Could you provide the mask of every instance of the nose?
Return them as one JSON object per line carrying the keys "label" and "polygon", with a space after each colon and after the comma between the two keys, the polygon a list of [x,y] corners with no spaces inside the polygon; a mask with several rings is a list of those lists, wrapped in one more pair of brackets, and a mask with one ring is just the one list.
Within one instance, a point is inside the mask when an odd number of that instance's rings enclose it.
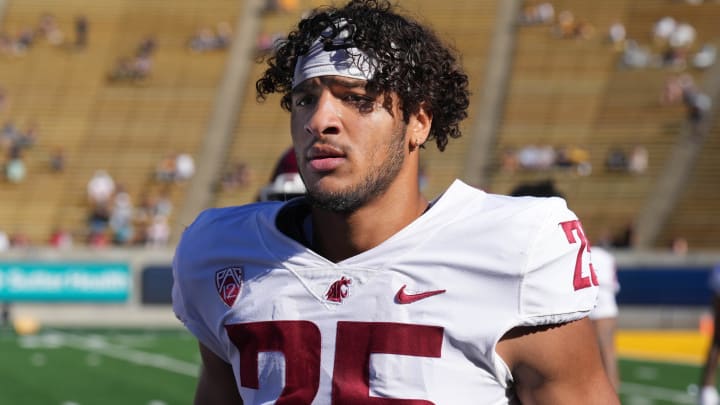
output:
{"label": "nose", "polygon": [[310,113],[305,124],[304,128],[307,133],[315,137],[320,137],[324,135],[334,135],[340,133],[341,121],[341,103],[331,92],[326,89],[319,94],[314,108]]}

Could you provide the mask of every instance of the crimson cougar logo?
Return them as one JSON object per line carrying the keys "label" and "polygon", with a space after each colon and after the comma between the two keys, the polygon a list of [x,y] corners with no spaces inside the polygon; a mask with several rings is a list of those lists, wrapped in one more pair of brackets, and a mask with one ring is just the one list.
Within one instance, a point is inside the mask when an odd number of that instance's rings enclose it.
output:
{"label": "crimson cougar logo", "polygon": [[347,278],[343,276],[340,280],[333,282],[325,295],[327,300],[332,302],[341,303],[343,299],[347,297],[349,293],[349,286],[352,282],[352,279]]}
{"label": "crimson cougar logo", "polygon": [[242,286],[243,274],[243,269],[240,265],[236,267],[229,267],[216,271],[215,276],[215,280],[216,288],[221,298],[227,306],[232,306],[239,295]]}

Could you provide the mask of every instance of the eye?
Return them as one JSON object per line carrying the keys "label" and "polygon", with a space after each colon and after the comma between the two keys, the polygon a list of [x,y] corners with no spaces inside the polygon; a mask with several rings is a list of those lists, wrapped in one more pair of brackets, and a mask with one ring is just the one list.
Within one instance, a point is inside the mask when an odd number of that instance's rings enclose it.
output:
{"label": "eye", "polygon": [[308,94],[302,94],[298,96],[297,96],[295,100],[294,105],[300,107],[306,106],[312,104],[316,98],[312,95]]}
{"label": "eye", "polygon": [[343,96],[343,101],[355,107],[359,111],[363,113],[368,113],[374,110],[375,103],[375,99],[365,95],[353,93]]}

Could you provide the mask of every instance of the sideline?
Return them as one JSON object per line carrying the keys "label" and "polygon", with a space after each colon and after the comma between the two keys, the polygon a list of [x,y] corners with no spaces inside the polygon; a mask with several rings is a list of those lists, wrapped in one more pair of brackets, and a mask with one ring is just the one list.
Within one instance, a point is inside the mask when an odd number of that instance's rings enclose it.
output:
{"label": "sideline", "polygon": [[705,352],[709,344],[709,336],[701,333],[696,330],[619,330],[616,336],[617,356],[621,357],[653,361],[667,361],[692,365],[701,365],[704,360]]}

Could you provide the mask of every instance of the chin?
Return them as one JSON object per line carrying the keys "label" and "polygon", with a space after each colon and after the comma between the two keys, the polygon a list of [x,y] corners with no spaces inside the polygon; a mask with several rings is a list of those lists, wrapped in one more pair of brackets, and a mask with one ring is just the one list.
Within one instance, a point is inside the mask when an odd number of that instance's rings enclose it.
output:
{"label": "chin", "polygon": [[314,207],[332,212],[346,214],[354,212],[365,204],[368,200],[368,196],[356,187],[317,187],[317,185],[311,189],[308,189],[306,196],[307,201]]}

